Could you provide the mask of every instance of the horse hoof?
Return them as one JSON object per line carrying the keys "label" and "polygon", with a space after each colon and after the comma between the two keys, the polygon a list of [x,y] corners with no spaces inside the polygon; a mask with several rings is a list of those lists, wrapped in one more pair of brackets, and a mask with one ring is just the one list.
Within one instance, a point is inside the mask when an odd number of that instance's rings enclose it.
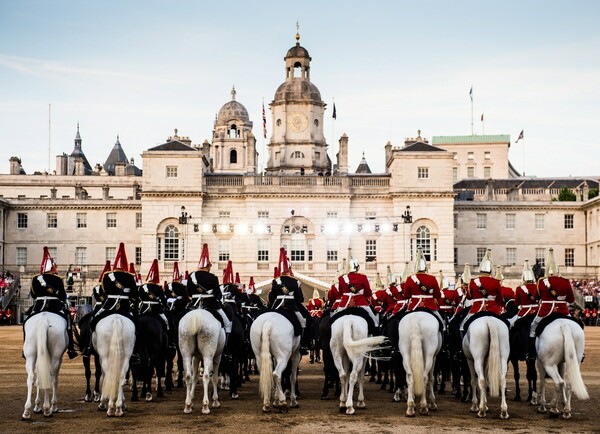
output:
{"label": "horse hoof", "polygon": [[406,415],[406,417],[415,417],[415,413],[414,410],[410,411],[407,410]]}
{"label": "horse hoof", "polygon": [[153,399],[152,394],[148,393],[147,395],[146,393],[145,401],[147,402],[151,402]]}
{"label": "horse hoof", "polygon": [[359,401],[358,403],[357,401],[356,408],[361,409],[366,409],[366,403],[363,401]]}
{"label": "horse hoof", "polygon": [[184,408],[184,414],[191,414],[192,412],[192,406],[190,405],[186,405]]}
{"label": "horse hoof", "polygon": [[346,407],[344,406],[340,406],[339,408],[339,412],[341,413],[345,413],[346,411]]}
{"label": "horse hoof", "polygon": [[348,415],[352,415],[356,412],[355,411],[354,407],[348,407],[346,410],[346,414]]}
{"label": "horse hoof", "polygon": [[559,417],[559,413],[557,412],[555,412],[551,410],[549,413],[549,418],[552,419],[557,419]]}
{"label": "horse hoof", "polygon": [[105,404],[104,403],[100,403],[98,406],[98,411],[105,411],[107,408]]}
{"label": "horse hoof", "polygon": [[513,401],[518,402],[522,401],[521,400],[521,396],[520,395],[516,395],[513,400]]}
{"label": "horse hoof", "polygon": [[34,412],[36,414],[40,414],[42,412],[42,408],[40,407],[34,407],[33,413]]}
{"label": "horse hoof", "polygon": [[429,414],[429,412],[428,408],[421,408],[419,411],[420,415],[421,415],[425,416]]}
{"label": "horse hoof", "polygon": [[92,398],[90,394],[86,394],[86,396],[84,398],[84,402],[92,402]]}
{"label": "horse hoof", "polygon": [[218,400],[214,400],[212,404],[212,407],[215,408],[220,408],[221,406],[220,402]]}
{"label": "horse hoof", "polygon": [[206,414],[204,415],[210,414],[210,410],[207,405],[205,406],[203,406],[202,410],[202,414]]}
{"label": "horse hoof", "polygon": [[429,410],[433,411],[437,411],[438,407],[436,403],[431,403],[431,405],[430,403],[428,407],[429,409]]}
{"label": "horse hoof", "polygon": [[239,394],[235,393],[232,393],[231,395],[231,399],[235,400],[239,399]]}
{"label": "horse hoof", "polygon": [[320,399],[323,400],[328,400],[329,398],[328,394],[324,394],[322,395],[321,395]]}
{"label": "horse hoof", "polygon": [[287,404],[282,404],[282,405],[278,407],[279,412],[283,414],[287,414],[289,412],[289,408]]}
{"label": "horse hoof", "polygon": [[31,419],[31,415],[30,414],[26,414],[24,413],[21,420],[24,421],[29,421]]}
{"label": "horse hoof", "polygon": [[571,418],[572,416],[573,415],[569,412],[570,413],[563,413],[562,418],[567,420]]}
{"label": "horse hoof", "polygon": [[270,407],[268,406],[263,406],[262,411],[265,413],[267,413],[271,411]]}
{"label": "horse hoof", "polygon": [[49,408],[48,411],[44,411],[43,416],[47,418],[49,418],[53,417],[53,414],[51,410]]}
{"label": "horse hoof", "polygon": [[500,417],[500,418],[504,420],[509,419],[509,415],[508,412],[501,412]]}
{"label": "horse hoof", "polygon": [[115,412],[115,416],[118,417],[122,417],[123,415],[123,409],[119,408],[117,408]]}
{"label": "horse hoof", "polygon": [[485,411],[480,411],[477,413],[477,417],[482,418],[486,418],[486,416],[487,416]]}
{"label": "horse hoof", "polygon": [[300,408],[300,406],[298,402],[297,401],[295,402],[290,404],[290,408]]}

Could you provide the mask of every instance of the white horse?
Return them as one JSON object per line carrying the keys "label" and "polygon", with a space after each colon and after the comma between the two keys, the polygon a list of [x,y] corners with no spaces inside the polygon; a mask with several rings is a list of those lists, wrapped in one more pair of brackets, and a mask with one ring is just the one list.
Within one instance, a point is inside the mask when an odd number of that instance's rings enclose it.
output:
{"label": "white horse", "polygon": [[567,419],[571,418],[571,390],[578,399],[589,399],[589,395],[581,377],[580,366],[583,356],[585,341],[584,333],[580,326],[571,320],[559,318],[548,324],[536,341],[537,359],[537,367],[541,384],[540,398],[538,412],[542,413],[546,412],[545,391],[546,382],[545,378],[546,374],[551,377],[555,385],[555,393],[550,404],[550,417],[556,417],[560,414],[559,405],[563,406],[562,418]]}
{"label": "white horse", "polygon": [[[301,357],[299,352],[300,336],[294,336],[294,328],[290,321],[280,314],[275,312],[265,312],[257,317],[250,328],[250,338],[253,351],[256,357],[260,375],[259,384],[260,393],[263,400],[263,412],[270,411],[272,397],[274,392],[273,407],[283,412],[287,411],[286,397],[282,387],[282,374],[291,360],[290,391],[290,406],[294,408],[299,407],[295,389],[297,376],[297,372]],[[273,359],[275,359],[275,368],[273,368]]]}
{"label": "white horse", "polygon": [[[501,419],[509,419],[506,398],[506,381],[507,365],[510,351],[509,334],[508,327],[499,319],[492,316],[484,316],[474,320],[470,325],[463,339],[463,351],[468,363],[471,375],[472,399],[471,412],[477,412],[478,417],[485,417],[488,410],[486,392],[486,387],[489,387],[490,396],[495,397],[501,394]],[[477,398],[479,392],[479,402]]]}
{"label": "white horse", "polygon": [[415,396],[420,397],[420,414],[424,415],[428,414],[429,409],[437,410],[434,392],[434,369],[436,357],[442,346],[442,335],[439,329],[439,323],[432,315],[426,312],[412,312],[403,317],[398,326],[399,334],[399,348],[402,358],[406,376],[408,391],[406,416],[411,417],[415,415]]}
{"label": "white horse", "polygon": [[136,337],[135,332],[135,326],[132,320],[120,314],[112,314],[98,321],[92,336],[93,346],[98,354],[100,359],[102,371],[101,388],[100,410],[107,409],[107,416],[121,416],[126,408],[123,390],[129,365],[129,361],[133,352]]}
{"label": "white horse", "polygon": [[[361,409],[365,407],[363,386],[366,354],[372,350],[380,349],[386,338],[384,336],[368,337],[368,325],[366,320],[356,315],[346,315],[337,319],[331,326],[331,335],[330,346],[335,365],[338,370],[341,385],[340,404],[340,413],[345,410],[346,414],[351,415],[355,413],[353,398],[354,387],[358,383],[359,391],[356,406]],[[352,369],[348,377],[351,363]]]}
{"label": "white horse", "polygon": [[[36,376],[37,392],[35,402],[34,413],[40,413],[43,409],[43,415],[50,418],[53,413],[58,411],[58,398],[57,394],[59,370],[61,366],[63,354],[67,347],[68,341],[66,320],[58,314],[47,312],[41,312],[29,318],[25,324],[26,337],[23,348],[24,355],[26,359],[27,383],[27,397],[22,418],[24,420],[29,420],[31,416],[31,401],[34,378]],[[40,407],[42,390],[44,394],[43,407]],[[52,389],[52,397],[50,402],[50,389]]]}
{"label": "white horse", "polygon": [[224,329],[221,324],[209,311],[202,309],[195,309],[184,315],[180,321],[178,330],[180,351],[183,359],[186,387],[186,395],[184,413],[188,414],[192,413],[195,388],[198,378],[200,361],[203,361],[203,401],[202,414],[210,414],[208,393],[209,389],[209,383],[212,382],[213,391],[212,398],[212,408],[219,408],[220,404],[218,400],[218,390],[217,386],[219,367],[226,338]]}

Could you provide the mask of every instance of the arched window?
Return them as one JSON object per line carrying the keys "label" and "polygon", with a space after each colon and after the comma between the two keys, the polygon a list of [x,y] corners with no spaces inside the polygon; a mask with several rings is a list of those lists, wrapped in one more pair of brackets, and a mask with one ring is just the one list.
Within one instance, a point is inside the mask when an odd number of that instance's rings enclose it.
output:
{"label": "arched window", "polygon": [[296,151],[292,153],[291,158],[304,158],[304,154],[300,151]]}
{"label": "arched window", "polygon": [[232,124],[229,129],[228,132],[228,137],[231,138],[237,138],[239,137],[239,133],[235,124]]}
{"label": "arched window", "polygon": [[416,232],[416,249],[421,248],[425,257],[427,261],[432,261],[431,252],[431,239],[430,230],[425,226],[420,226]]}
{"label": "arched window", "polygon": [[164,259],[167,261],[174,261],[179,260],[179,231],[174,225],[170,225],[165,228],[164,233]]}
{"label": "arched window", "polygon": [[237,160],[237,151],[234,149],[233,148],[230,152],[230,162],[231,164],[239,162]]}

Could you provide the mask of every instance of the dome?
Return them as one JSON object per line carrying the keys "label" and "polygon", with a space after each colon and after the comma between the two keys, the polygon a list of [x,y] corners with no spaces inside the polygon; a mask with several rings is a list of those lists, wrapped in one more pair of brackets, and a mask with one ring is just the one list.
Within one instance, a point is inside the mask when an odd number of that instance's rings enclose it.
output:
{"label": "dome", "polygon": [[284,60],[288,58],[308,58],[310,61],[311,59],[307,50],[303,47],[298,44],[300,43],[296,43],[296,45],[289,49]]}
{"label": "dome", "polygon": [[234,87],[231,92],[232,100],[223,105],[219,111],[216,121],[217,125],[224,125],[233,120],[241,121],[243,123],[250,123],[250,120],[247,109],[240,103],[235,99],[236,95],[236,91]]}
{"label": "dome", "polygon": [[275,102],[283,100],[288,101],[300,100],[303,101],[312,101],[321,104],[322,102],[320,93],[317,87],[309,81],[301,79],[293,79],[287,81],[280,85],[275,94],[274,101]]}

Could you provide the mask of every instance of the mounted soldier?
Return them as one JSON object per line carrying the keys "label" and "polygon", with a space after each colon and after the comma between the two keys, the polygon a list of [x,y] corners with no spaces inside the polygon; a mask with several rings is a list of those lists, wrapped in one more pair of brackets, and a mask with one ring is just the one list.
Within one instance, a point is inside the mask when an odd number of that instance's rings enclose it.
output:
{"label": "mounted soldier", "polygon": [[249,282],[248,287],[246,291],[248,296],[249,303],[246,307],[252,310],[256,310],[260,311],[264,310],[266,306],[263,301],[258,294],[253,277],[251,275]]}
{"label": "mounted soldier", "polygon": [[[545,276],[539,279],[537,283],[538,292],[540,299],[540,303],[538,311],[531,324],[530,331],[530,338],[534,341],[539,332],[536,330],[538,325],[543,319],[552,315],[571,317],[567,304],[575,302],[573,290],[569,280],[560,276],[559,268],[554,257],[553,248],[550,247],[545,269]],[[530,341],[530,349],[535,353],[535,344]]]}
{"label": "mounted soldier", "polygon": [[501,271],[501,266],[497,265],[496,268],[496,272],[494,277],[499,281],[501,286],[501,290],[504,302],[503,306],[502,315],[506,318],[510,318],[514,317],[517,313],[518,309],[515,303],[515,291],[511,287],[505,286],[503,281],[504,277]]}
{"label": "mounted soldier", "polygon": [[187,289],[188,295],[192,300],[192,308],[202,308],[214,311],[220,315],[226,334],[226,341],[231,331],[231,320],[225,313],[221,301],[223,296],[219,285],[218,278],[213,274],[210,271],[212,265],[209,256],[208,245],[204,242],[197,271],[190,274],[187,283]]}
{"label": "mounted soldier", "polygon": [[162,325],[163,325],[165,334],[169,335],[169,324],[164,312],[166,308],[167,302],[164,290],[160,283],[158,260],[154,259],[149,270],[146,281],[139,289],[139,297],[140,301],[139,306],[139,315],[154,315],[160,317]]}
{"label": "mounted soldier", "polygon": [[[44,245],[43,252],[43,257],[40,269],[40,273],[32,278],[32,286],[30,292],[31,297],[34,299],[34,303],[27,314],[27,319],[41,312],[52,312],[66,319],[67,325],[68,345],[67,354],[70,359],[76,358],[77,354],[74,348],[72,329],[72,322],[63,280],[58,274],[57,268],[55,263],[49,252],[48,247]],[[25,324],[26,320],[23,324],[24,339],[25,337]]]}
{"label": "mounted soldier", "polygon": [[300,351],[302,355],[307,355],[310,336],[306,328],[307,320],[311,317],[303,304],[304,300],[300,281],[295,278],[287,257],[285,248],[281,246],[278,267],[276,271],[279,275],[275,276],[269,296],[269,307],[274,310],[278,310],[282,309],[291,313],[287,318],[293,323],[295,331],[300,331],[301,335]]}
{"label": "mounted soldier", "polygon": [[420,309],[425,309],[434,315],[438,319],[444,331],[446,326],[439,312],[439,307],[441,303],[441,294],[439,285],[435,276],[428,273],[428,266],[423,252],[419,247],[417,254],[414,271],[412,275],[407,278],[404,291],[405,295],[409,300],[407,311],[413,311]]}
{"label": "mounted soldier", "polygon": [[172,281],[166,284],[167,311],[172,312],[181,312],[187,310],[189,303],[189,299],[186,286],[187,282],[183,283],[181,277],[177,260],[174,264],[172,277]]}
{"label": "mounted soldier", "polygon": [[[525,260],[522,275],[522,284],[517,287],[515,291],[515,303],[519,309],[517,313],[517,319],[513,325],[511,332],[525,326],[530,330],[531,323],[537,314],[539,307],[540,295],[539,297],[538,288],[535,282],[535,276],[528,260]],[[535,338],[529,338],[528,353],[528,358],[533,359],[535,352]]]}

